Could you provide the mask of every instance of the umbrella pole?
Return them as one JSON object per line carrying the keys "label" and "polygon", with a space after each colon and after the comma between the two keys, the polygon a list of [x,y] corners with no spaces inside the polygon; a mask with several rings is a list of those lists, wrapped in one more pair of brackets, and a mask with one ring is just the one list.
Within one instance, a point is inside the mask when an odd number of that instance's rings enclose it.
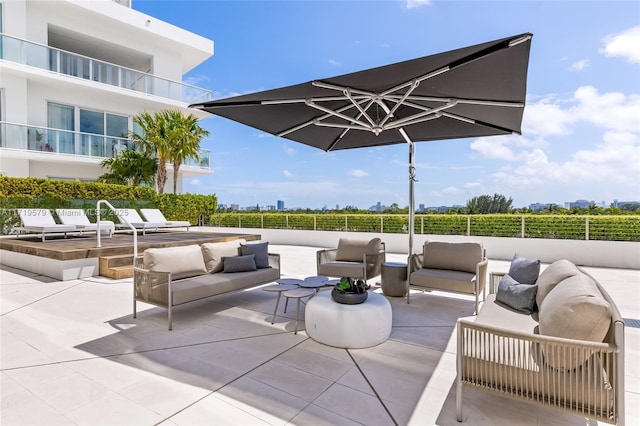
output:
{"label": "umbrella pole", "polygon": [[407,283],[406,287],[407,293],[407,303],[410,303],[410,286],[411,258],[413,253],[414,223],[415,206],[414,195],[415,170],[414,159],[414,145],[413,141],[409,141],[409,215],[409,244],[408,249],[407,272]]}

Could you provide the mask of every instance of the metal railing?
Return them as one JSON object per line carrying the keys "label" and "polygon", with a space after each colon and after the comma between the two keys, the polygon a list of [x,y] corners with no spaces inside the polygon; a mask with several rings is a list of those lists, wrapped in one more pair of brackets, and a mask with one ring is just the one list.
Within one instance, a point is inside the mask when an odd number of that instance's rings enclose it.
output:
{"label": "metal railing", "polygon": [[[0,148],[4,148],[81,156],[104,158],[111,158],[116,156],[125,149],[135,149],[131,139],[119,137],[56,129],[46,127],[30,126],[6,122],[0,122]],[[188,159],[183,163],[187,166],[209,168],[211,151],[203,148],[199,153],[200,160]]]}
{"label": "metal railing", "polygon": [[[415,235],[445,235],[559,239],[617,241],[640,241],[640,215],[538,215],[489,214],[485,215],[415,215]],[[330,214],[240,213],[218,213],[210,218],[210,226],[226,227],[304,230],[389,233],[408,233],[409,225],[408,215],[392,214]]]}
{"label": "metal railing", "polygon": [[17,38],[0,33],[0,59],[49,71],[119,87],[183,102],[188,103],[204,102],[212,99],[212,91],[180,82],[170,80],[139,71],[78,54]]}

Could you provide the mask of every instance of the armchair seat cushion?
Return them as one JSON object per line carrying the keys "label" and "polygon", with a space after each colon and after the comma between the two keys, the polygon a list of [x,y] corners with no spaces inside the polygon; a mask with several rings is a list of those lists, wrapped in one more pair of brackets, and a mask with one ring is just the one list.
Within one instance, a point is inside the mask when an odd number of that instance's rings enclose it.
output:
{"label": "armchair seat cushion", "polygon": [[317,270],[318,275],[323,275],[341,277],[347,276],[353,278],[364,278],[363,275],[364,271],[362,262],[352,262],[336,261],[318,265]]}
{"label": "armchair seat cushion", "polygon": [[410,284],[435,289],[439,289],[463,293],[474,294],[476,277],[475,273],[454,270],[422,268],[411,273]]}

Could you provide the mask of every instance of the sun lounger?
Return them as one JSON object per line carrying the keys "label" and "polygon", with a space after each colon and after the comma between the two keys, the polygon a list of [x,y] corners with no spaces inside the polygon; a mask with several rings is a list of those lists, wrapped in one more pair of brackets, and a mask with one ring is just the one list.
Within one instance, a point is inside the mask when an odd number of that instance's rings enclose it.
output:
{"label": "sun lounger", "polygon": [[[83,232],[97,232],[97,223],[91,223],[84,210],[80,209],[56,209],[56,212],[61,222],[66,225],[75,225],[78,231]],[[102,235],[112,236],[115,229],[115,224],[111,221],[104,221],[100,220],[100,230]]]}
{"label": "sun lounger", "polygon": [[157,223],[165,223],[165,227],[186,227],[188,231],[191,224],[187,221],[167,221],[162,212],[158,209],[140,209],[141,214],[147,221]]}
{"label": "sun lounger", "polygon": [[143,220],[135,209],[115,209],[115,213],[119,220],[121,224],[116,224],[116,227],[121,228],[129,228],[129,224],[138,230],[142,230],[144,236],[147,230],[157,230],[163,228],[167,228],[166,223],[156,222],[150,222]]}
{"label": "sun lounger", "polygon": [[42,234],[42,242],[44,242],[46,234],[57,233],[64,233],[65,239],[68,232],[76,232],[78,228],[74,225],[57,224],[49,209],[17,209],[24,226],[15,228],[14,229],[19,237],[21,233],[37,233]]}

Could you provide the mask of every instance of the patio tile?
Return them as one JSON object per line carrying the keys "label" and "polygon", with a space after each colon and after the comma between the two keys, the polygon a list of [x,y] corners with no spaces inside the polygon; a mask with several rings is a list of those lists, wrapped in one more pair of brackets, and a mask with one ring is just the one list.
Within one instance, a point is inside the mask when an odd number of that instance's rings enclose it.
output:
{"label": "patio tile", "polygon": [[199,401],[174,415],[170,418],[159,424],[159,426],[171,426],[175,425],[179,426],[212,425],[245,426],[264,426],[270,424],[218,397],[211,395]]}
{"label": "patio tile", "polygon": [[356,422],[313,404],[308,406],[291,420],[291,424],[302,426],[354,426],[361,425],[361,423]]}
{"label": "patio tile", "polygon": [[298,348],[294,348],[278,356],[275,360],[292,367],[332,381],[336,381],[353,367],[353,362],[342,362],[313,352]]}
{"label": "patio tile", "polygon": [[250,372],[247,376],[248,377],[282,391],[300,398],[307,402],[311,402],[330,386],[333,382],[328,380],[278,361],[273,360],[265,364]]}
{"label": "patio tile", "polygon": [[115,394],[110,394],[82,407],[67,413],[67,417],[77,425],[95,426],[132,425],[148,425],[155,424],[162,420],[162,416],[122,396]]}
{"label": "patio tile", "polygon": [[368,425],[394,425],[393,421],[379,400],[375,397],[339,384],[334,384],[315,400],[314,404],[341,416],[353,421]]}
{"label": "patio tile", "polygon": [[50,406],[55,407],[58,412],[64,414],[87,405],[103,397],[112,392],[108,388],[85,377],[78,373],[72,373],[67,375],[35,385],[29,387],[29,391],[33,393]]}

